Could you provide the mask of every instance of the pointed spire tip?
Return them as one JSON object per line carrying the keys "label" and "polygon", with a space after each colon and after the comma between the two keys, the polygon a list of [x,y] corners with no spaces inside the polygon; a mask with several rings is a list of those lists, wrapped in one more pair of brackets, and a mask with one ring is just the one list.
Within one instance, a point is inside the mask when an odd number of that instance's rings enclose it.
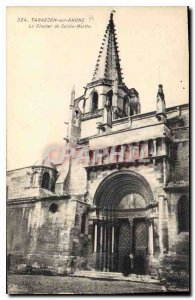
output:
{"label": "pointed spire tip", "polygon": [[110,20],[113,20],[113,14],[117,11],[113,10],[112,10],[110,14]]}

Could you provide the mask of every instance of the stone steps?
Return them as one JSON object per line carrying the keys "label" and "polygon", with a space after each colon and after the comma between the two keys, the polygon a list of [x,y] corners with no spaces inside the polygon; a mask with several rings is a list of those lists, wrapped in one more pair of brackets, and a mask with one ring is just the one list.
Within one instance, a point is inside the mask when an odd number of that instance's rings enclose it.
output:
{"label": "stone steps", "polygon": [[159,284],[160,282],[157,276],[142,275],[132,274],[126,277],[122,275],[124,274],[114,272],[110,272],[94,271],[95,270],[90,271],[78,270],[73,274],[71,274],[71,276],[76,277],[83,277],[97,279],[111,280],[126,281],[139,282],[148,283]]}

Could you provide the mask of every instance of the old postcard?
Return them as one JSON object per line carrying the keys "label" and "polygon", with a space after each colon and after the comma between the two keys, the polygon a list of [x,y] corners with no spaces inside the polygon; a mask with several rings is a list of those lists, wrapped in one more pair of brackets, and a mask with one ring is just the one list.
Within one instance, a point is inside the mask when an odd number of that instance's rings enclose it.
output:
{"label": "old postcard", "polygon": [[97,295],[146,294],[189,293],[189,113],[189,39],[188,26],[189,14],[188,7],[7,7],[7,272],[8,294],[88,294]]}

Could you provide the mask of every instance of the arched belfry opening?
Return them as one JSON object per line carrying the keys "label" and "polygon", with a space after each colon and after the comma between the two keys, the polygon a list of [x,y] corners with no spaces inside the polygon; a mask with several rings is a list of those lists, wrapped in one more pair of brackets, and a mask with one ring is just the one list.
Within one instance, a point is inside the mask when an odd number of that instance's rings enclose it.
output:
{"label": "arched belfry opening", "polygon": [[111,89],[106,95],[106,106],[111,108],[113,104],[112,101],[113,96],[113,92]]}
{"label": "arched belfry opening", "polygon": [[148,256],[154,254],[154,244],[153,229],[151,219],[149,221],[149,212],[155,203],[152,191],[150,185],[144,177],[134,172],[122,170],[113,173],[104,179],[100,184],[96,191],[94,198],[94,204],[96,211],[96,216],[93,220],[94,224],[93,235],[93,252],[96,256],[96,270],[115,272],[122,272],[127,258],[131,260],[131,273],[146,274],[148,267]]}
{"label": "arched belfry opening", "polygon": [[125,96],[123,102],[123,111],[126,116],[128,116],[129,112],[129,101],[128,96]]}
{"label": "arched belfry opening", "polygon": [[92,95],[91,106],[91,111],[93,112],[97,110],[98,108],[98,94],[95,90]]}

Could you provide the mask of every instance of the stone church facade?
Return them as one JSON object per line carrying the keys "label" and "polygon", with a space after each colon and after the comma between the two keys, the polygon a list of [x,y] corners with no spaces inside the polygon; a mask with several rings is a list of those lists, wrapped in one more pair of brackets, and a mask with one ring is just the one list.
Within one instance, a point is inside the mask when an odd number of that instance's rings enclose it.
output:
{"label": "stone church facade", "polygon": [[28,167],[7,172],[7,248],[8,270],[14,272],[27,272],[61,274],[65,274],[72,269],[93,270],[109,272],[122,272],[126,255],[131,259],[132,273],[156,275],[164,266],[171,270],[174,266],[174,262],[188,262],[189,226],[189,105],[185,104],[167,108],[162,84],[158,86],[156,101],[156,111],[141,114],[141,104],[138,91],[134,88],[128,88],[123,80],[112,12],[105,32],[92,80],[87,84],[81,97],[75,99],[75,90],[72,91],[70,105],[70,118],[66,140],[66,145],[84,153],[83,160],[73,155],[64,159],[62,163],[55,163],[48,157]]}

